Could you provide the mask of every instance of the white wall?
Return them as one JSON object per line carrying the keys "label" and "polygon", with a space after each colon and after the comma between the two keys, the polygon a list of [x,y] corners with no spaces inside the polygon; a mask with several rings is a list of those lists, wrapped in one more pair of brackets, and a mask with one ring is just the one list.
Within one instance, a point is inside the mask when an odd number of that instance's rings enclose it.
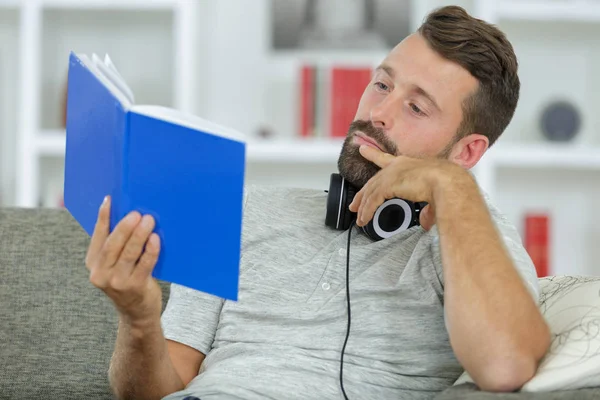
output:
{"label": "white wall", "polygon": [[19,72],[18,41],[18,23],[19,13],[13,10],[5,10],[0,13],[0,204],[9,204],[13,201],[15,165],[15,146],[17,123],[17,106],[18,102],[17,77]]}

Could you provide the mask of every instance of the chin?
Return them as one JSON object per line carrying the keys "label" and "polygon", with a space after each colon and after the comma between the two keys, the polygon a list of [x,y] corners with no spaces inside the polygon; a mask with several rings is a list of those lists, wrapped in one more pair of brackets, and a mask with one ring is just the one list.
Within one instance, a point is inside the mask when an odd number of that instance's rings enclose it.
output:
{"label": "chin", "polygon": [[359,151],[359,146],[355,145],[348,141],[345,141],[338,160],[338,169],[341,176],[355,187],[359,189],[363,187],[380,169],[378,166],[362,157]]}

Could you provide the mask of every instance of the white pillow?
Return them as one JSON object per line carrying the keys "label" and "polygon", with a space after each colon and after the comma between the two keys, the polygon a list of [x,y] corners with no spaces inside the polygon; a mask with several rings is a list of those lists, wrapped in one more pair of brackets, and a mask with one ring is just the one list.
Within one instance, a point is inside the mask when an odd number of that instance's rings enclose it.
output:
{"label": "white pillow", "polygon": [[[551,346],[541,363],[534,377],[521,388],[522,392],[537,392],[595,387],[600,387],[600,277],[565,276],[539,278],[540,288],[540,309],[550,327],[552,334]],[[455,386],[465,382],[474,382],[466,372],[455,382]]]}

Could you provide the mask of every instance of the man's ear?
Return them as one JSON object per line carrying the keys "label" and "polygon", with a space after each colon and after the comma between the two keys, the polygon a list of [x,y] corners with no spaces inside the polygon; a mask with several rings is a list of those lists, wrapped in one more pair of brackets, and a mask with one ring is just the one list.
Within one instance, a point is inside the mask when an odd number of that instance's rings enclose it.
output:
{"label": "man's ear", "polygon": [[458,141],[453,148],[448,159],[466,169],[470,169],[475,166],[487,150],[489,146],[489,141],[486,136],[479,134],[469,134]]}

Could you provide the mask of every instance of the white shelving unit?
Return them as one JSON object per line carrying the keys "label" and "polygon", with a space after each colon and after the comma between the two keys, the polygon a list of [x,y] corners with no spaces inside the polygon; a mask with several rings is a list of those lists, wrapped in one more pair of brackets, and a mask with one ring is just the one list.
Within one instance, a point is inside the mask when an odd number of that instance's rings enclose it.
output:
{"label": "white shelving unit", "polygon": [[[64,12],[76,26],[79,19],[90,20],[89,13],[126,13],[132,17],[145,13],[156,19],[155,13],[160,13],[171,22],[171,29],[168,33],[172,40],[167,46],[172,51],[166,58],[173,64],[168,66],[172,73],[171,83],[165,86],[169,92],[164,96],[171,99],[170,105],[182,110],[192,112],[195,108],[193,89],[195,87],[196,69],[193,56],[195,50],[197,2],[182,0],[44,0],[10,1],[2,0],[2,6],[18,7],[20,15],[20,46],[19,63],[22,67],[18,90],[20,94],[17,143],[16,184],[15,205],[25,207],[38,206],[40,197],[40,178],[43,168],[41,164],[44,157],[64,155],[64,134],[57,130],[48,132],[43,125],[48,125],[43,102],[51,97],[55,111],[59,109],[56,82],[52,82],[54,93],[45,93],[47,82],[44,81],[46,70],[53,67],[58,59],[66,73],[67,51],[61,52],[62,57],[49,51],[49,60],[41,57],[45,53],[48,39],[44,29],[45,25],[53,26],[53,18],[59,17]],[[77,39],[59,37],[53,45],[57,48],[70,48]],[[128,18],[126,24],[116,29],[134,29],[137,22],[134,18]],[[147,54],[152,52],[153,48],[145,48],[138,53]],[[165,76],[157,75],[149,78],[159,80]],[[102,52],[93,48],[89,51]],[[117,46],[112,46],[117,50],[122,50]],[[118,34],[115,29],[112,36]],[[92,39],[99,43],[101,39]],[[51,121],[49,125],[56,125]]]}
{"label": "white shelving unit", "polygon": [[[64,132],[47,114],[55,115],[42,92],[49,87],[56,93],[56,70],[45,76],[39,68],[45,50],[44,24],[48,16],[73,12],[80,13],[68,18],[68,24],[90,11],[105,13],[153,12],[171,15],[168,40],[173,46],[172,63],[160,71],[173,78],[171,83],[163,83],[158,90],[171,106],[192,112],[247,133],[250,138],[261,125],[271,127],[278,133],[272,141],[248,140],[248,181],[327,189],[330,173],[336,172],[341,142],[323,139],[304,140],[296,138],[297,118],[297,81],[299,68],[303,63],[361,65],[376,65],[386,56],[386,52],[285,52],[273,55],[269,47],[269,0],[253,0],[251,8],[245,0],[194,1],[189,0],[0,0],[0,9],[18,10],[20,43],[18,93],[18,132],[16,206],[36,206],[41,191],[40,172],[47,173],[42,165],[47,160],[50,169],[59,165],[64,155]],[[600,2],[589,0],[413,0],[412,20],[415,29],[429,10],[442,5],[459,4],[477,16],[498,25],[514,44],[520,64],[521,97],[515,118],[499,142],[484,157],[474,172],[482,187],[519,228],[525,212],[540,210],[551,214],[552,242],[551,266],[555,273],[599,274],[600,268],[593,263],[600,258],[600,248],[594,244],[600,241],[600,169],[600,76],[596,77],[600,62]],[[536,124],[543,104],[561,95],[577,104],[584,118],[581,132],[571,144],[547,143]],[[60,51],[63,38],[59,37],[54,44]],[[162,38],[157,46],[164,52],[166,47]],[[138,82],[142,95],[145,86]],[[157,100],[149,94],[150,101]]]}
{"label": "white shelving unit", "polygon": [[[496,147],[492,148],[482,161],[479,171],[481,184],[489,193],[495,203],[519,229],[523,229],[523,218],[526,213],[545,212],[550,218],[550,269],[553,274],[570,274],[599,275],[600,271],[596,261],[600,255],[597,244],[600,239],[600,212],[595,206],[600,199],[600,120],[597,113],[600,97],[596,93],[600,83],[593,72],[600,64],[600,11],[600,2],[588,0],[556,0],[552,1],[508,0],[479,0],[474,2],[474,11],[478,16],[499,26],[512,42],[519,59],[521,84],[521,98],[513,121]],[[537,124],[543,105],[555,99],[567,99],[577,106],[583,117],[583,124],[577,137],[571,143],[550,143],[544,139]]]}
{"label": "white shelving unit", "polygon": [[10,201],[15,188],[14,166],[15,162],[16,120],[17,109],[16,100],[18,92],[15,77],[19,70],[19,65],[13,61],[18,57],[19,17],[19,4],[15,1],[0,0],[0,204]]}
{"label": "white shelving unit", "polygon": [[507,0],[509,1],[495,2],[498,6],[497,15],[500,19],[507,19],[529,21],[535,20],[542,21],[564,21],[587,22],[596,22],[600,21],[600,4],[596,1],[584,0],[550,1],[529,1]]}

